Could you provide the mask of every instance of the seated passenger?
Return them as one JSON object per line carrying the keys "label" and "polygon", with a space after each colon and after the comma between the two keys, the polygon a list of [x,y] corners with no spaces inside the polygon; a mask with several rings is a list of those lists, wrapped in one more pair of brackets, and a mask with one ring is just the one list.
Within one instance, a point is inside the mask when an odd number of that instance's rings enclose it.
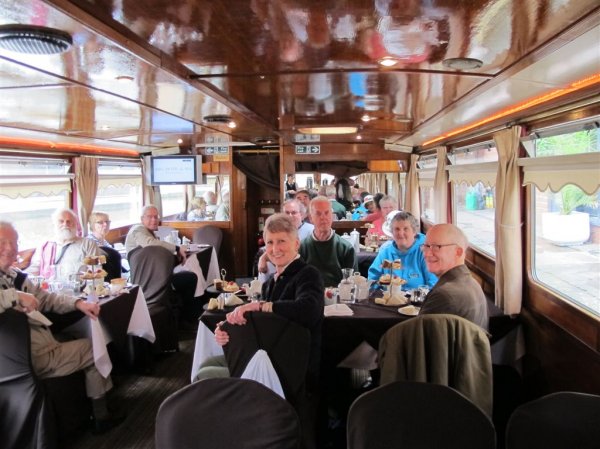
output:
{"label": "seated passenger", "polygon": [[206,212],[209,219],[213,219],[216,212],[218,207],[217,204],[217,197],[214,191],[206,191],[203,195],[203,199],[205,200],[206,204]]}
{"label": "seated passenger", "polygon": [[428,270],[439,277],[437,284],[430,290],[420,310],[420,314],[452,314],[460,316],[474,323],[487,330],[489,318],[486,298],[480,285],[475,281],[465,263],[466,251],[468,247],[468,240],[464,233],[457,227],[451,224],[439,224],[432,227],[428,232],[422,248]]}
{"label": "seated passenger", "polygon": [[[260,311],[278,314],[309,329],[311,334],[311,347],[308,370],[308,386],[315,386],[318,378],[320,360],[321,326],[323,318],[324,284],[319,270],[303,261],[298,254],[300,244],[297,232],[297,225],[292,218],[284,214],[278,213],[271,216],[266,220],[264,230],[264,238],[266,245],[266,253],[276,268],[276,275],[268,282],[263,284],[262,291],[262,297],[265,301],[249,303],[238,307],[227,315],[227,321],[232,324],[241,325],[246,324],[245,312]],[[216,341],[222,346],[228,343],[229,338],[228,334],[217,327],[215,334]]]}
{"label": "seated passenger", "polygon": [[[127,234],[125,242],[125,247],[128,254],[137,247],[156,246],[161,246],[169,250],[177,258],[177,262],[181,265],[185,264],[186,260],[185,248],[179,246],[169,242],[163,241],[156,237],[154,233],[158,228],[160,220],[157,207],[153,205],[147,205],[142,209],[141,224],[132,226]],[[174,289],[181,298],[184,307],[189,307],[193,303],[198,277],[192,272],[183,270],[173,274],[172,283]],[[194,317],[184,315],[183,319],[193,320]]]}
{"label": "seated passenger", "polygon": [[43,276],[47,279],[54,277],[61,280],[67,280],[69,275],[84,271],[88,268],[83,262],[84,258],[102,254],[94,241],[77,236],[78,219],[75,213],[69,209],[58,209],[53,213],[51,218],[55,231],[55,238],[42,244],[36,251],[26,272]]}
{"label": "seated passenger", "polygon": [[376,208],[373,195],[366,194],[362,204],[354,209],[352,217],[353,220],[360,220],[367,216],[369,213],[374,212]]}
{"label": "seated passenger", "polygon": [[332,229],[333,213],[328,197],[318,196],[310,202],[310,213],[315,227],[311,235],[302,241],[299,252],[304,261],[320,270],[326,286],[337,286],[342,279],[342,268],[353,268],[356,272],[358,268],[354,248],[350,242],[342,238]]}
{"label": "seated passenger", "polygon": [[[301,242],[313,232],[314,225],[304,222],[303,219],[306,215],[306,210],[301,202],[296,199],[289,200],[286,200],[283,204],[283,212],[291,217],[297,228],[298,237]],[[269,276],[274,274],[276,271],[274,264],[269,261],[267,252],[264,250],[258,261],[258,267],[259,279],[263,283],[267,281]]]}
{"label": "seated passenger", "polygon": [[311,223],[310,215],[308,212],[311,198],[310,194],[308,190],[301,190],[297,191],[295,199],[299,201],[304,207],[306,211],[306,214],[303,220],[304,221],[308,223]]}
{"label": "seated passenger", "polygon": [[[400,277],[406,281],[404,288],[409,289],[417,288],[421,285],[427,285],[431,287],[437,283],[437,277],[428,270],[420,247],[425,242],[425,236],[418,232],[418,223],[416,218],[407,212],[399,212],[392,218],[390,226],[393,240],[385,243],[381,246],[378,254],[369,269],[368,278],[377,281],[385,274],[389,274]],[[392,268],[392,273],[382,267],[385,260],[392,261],[401,260],[401,268],[396,269]]]}
{"label": "seated passenger", "polygon": [[206,213],[206,202],[203,198],[199,197],[195,197],[190,201],[192,208],[187,215],[187,221],[200,221],[205,220],[207,216]]}
{"label": "seated passenger", "polygon": [[327,185],[325,189],[326,196],[329,200],[331,209],[332,208],[333,212],[338,220],[345,218],[346,212],[346,207],[336,200],[336,189],[334,185]]}
{"label": "seated passenger", "polygon": [[[91,342],[87,339],[80,339],[63,342],[58,342],[47,327],[33,318],[29,318],[31,354],[31,361],[35,374],[41,378],[64,376],[80,370],[85,372],[87,395],[92,401],[96,432],[103,432],[120,423],[124,417],[111,416],[107,408],[106,393],[113,387],[110,377],[104,378],[95,366]],[[10,308],[26,314],[35,310],[63,313],[79,310],[96,321],[101,307],[96,303],[89,303],[79,298],[44,291],[29,280],[26,274],[11,267],[18,253],[18,234],[9,222],[0,222],[0,314]]]}
{"label": "seated passenger", "polygon": [[225,191],[222,195],[222,202],[219,204],[215,213],[215,221],[228,221],[230,218],[230,195],[229,191]]}
{"label": "seated passenger", "polygon": [[107,213],[97,211],[93,211],[90,215],[89,220],[90,233],[86,237],[94,242],[95,242],[97,246],[104,246],[113,247],[106,239],[107,234],[110,229],[110,224],[111,222]]}
{"label": "seated passenger", "polygon": [[383,193],[377,193],[373,196],[374,202],[374,207],[369,210],[368,214],[360,219],[368,222],[373,222],[378,219],[382,217],[381,211],[379,203],[381,199],[385,196]]}
{"label": "seated passenger", "polygon": [[386,234],[383,231],[383,226],[389,213],[393,211],[398,209],[398,202],[392,195],[386,195],[381,198],[377,207],[380,211],[381,215],[380,217],[372,222],[373,226],[367,233],[369,235],[375,235],[382,236]]}

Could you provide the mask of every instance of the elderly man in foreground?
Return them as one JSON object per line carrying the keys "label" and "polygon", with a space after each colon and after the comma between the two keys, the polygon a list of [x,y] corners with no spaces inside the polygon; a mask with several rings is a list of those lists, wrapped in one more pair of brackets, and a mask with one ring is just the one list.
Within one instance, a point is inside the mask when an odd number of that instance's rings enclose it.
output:
{"label": "elderly man in foreground", "polygon": [[[106,401],[106,394],[112,387],[111,379],[103,377],[95,367],[91,343],[87,338],[63,342],[58,342],[47,327],[32,316],[29,320],[31,340],[31,359],[34,371],[41,378],[46,378],[64,376],[80,370],[85,372],[87,396],[92,400],[96,432],[101,433],[120,423],[124,417],[113,417],[109,414]],[[79,310],[96,321],[101,307],[95,303],[89,303],[73,297],[44,291],[27,279],[27,275],[11,267],[18,253],[18,234],[9,222],[0,222],[0,314],[11,307],[26,314],[37,310],[64,313]]]}
{"label": "elderly man in foreground", "polygon": [[342,279],[342,268],[352,268],[357,271],[357,262],[354,249],[351,243],[337,235],[332,228],[333,218],[333,211],[329,199],[323,196],[317,196],[310,202],[310,213],[314,227],[313,233],[302,241],[299,252],[304,261],[315,267],[321,272],[326,286],[337,286]]}
{"label": "elderly man in foreground", "polygon": [[439,278],[438,282],[429,292],[420,310],[420,314],[452,314],[460,316],[474,323],[487,330],[489,319],[486,298],[479,284],[474,280],[465,264],[465,257],[468,244],[468,240],[464,233],[457,227],[451,224],[439,224],[432,227],[426,235],[425,243],[421,246],[428,270]]}
{"label": "elderly man in foreground", "polygon": [[70,209],[58,209],[53,213],[51,218],[55,231],[55,238],[46,242],[36,250],[27,272],[32,274],[44,276],[47,280],[53,277],[62,280],[67,280],[69,275],[87,270],[83,262],[85,257],[92,257],[102,254],[95,242],[89,239],[77,236],[78,219],[75,213]]}

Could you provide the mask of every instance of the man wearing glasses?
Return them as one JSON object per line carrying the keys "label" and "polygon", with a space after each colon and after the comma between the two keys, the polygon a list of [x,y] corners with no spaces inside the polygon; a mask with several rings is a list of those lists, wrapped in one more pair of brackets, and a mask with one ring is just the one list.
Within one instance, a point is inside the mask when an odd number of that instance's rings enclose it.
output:
{"label": "man wearing glasses", "polygon": [[428,294],[420,310],[420,314],[452,314],[460,316],[478,325],[484,329],[488,330],[488,314],[486,298],[479,284],[474,280],[465,264],[465,258],[468,245],[468,240],[464,233],[457,227],[451,224],[439,224],[432,227],[427,233],[425,242],[421,247],[426,261],[427,269],[438,277],[438,281]]}
{"label": "man wearing glasses", "polygon": [[[297,228],[298,233],[298,237],[301,242],[312,233],[314,226],[310,223],[303,221],[307,213],[305,206],[298,199],[292,199],[284,201],[283,205],[283,212],[287,215],[291,217]],[[268,258],[266,251],[261,247],[262,254],[258,261],[258,277],[261,282],[266,282],[276,271],[275,267]]]}

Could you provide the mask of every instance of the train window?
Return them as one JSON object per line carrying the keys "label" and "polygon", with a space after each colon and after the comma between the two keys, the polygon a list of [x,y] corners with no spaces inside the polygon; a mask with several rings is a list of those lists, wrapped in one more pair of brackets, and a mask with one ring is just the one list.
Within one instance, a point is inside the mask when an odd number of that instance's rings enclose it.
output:
{"label": "train window", "polygon": [[52,227],[47,224],[54,209],[70,206],[71,183],[72,175],[69,174],[70,164],[67,159],[53,159],[31,158],[0,157],[0,220],[12,222],[19,233],[20,245],[21,249],[34,248],[40,243],[50,238],[53,232]]}
{"label": "train window", "polygon": [[111,219],[111,227],[115,228],[139,222],[142,205],[142,178],[141,165],[137,162],[111,161],[100,161],[98,167],[98,186],[94,209],[108,213]]}
{"label": "train window", "polygon": [[533,157],[518,161],[523,167],[525,184],[532,184],[532,206],[534,223],[532,227],[533,261],[533,275],[542,284],[558,293],[562,297],[600,316],[600,211],[598,207],[600,197],[598,172],[600,168],[600,134],[597,129],[581,130],[553,136],[534,138],[530,153]]}
{"label": "train window", "polygon": [[498,155],[495,146],[489,142],[478,146],[453,150],[449,157],[452,165],[448,167],[449,178],[453,186],[453,209],[454,223],[462,229],[468,237],[470,245],[477,248],[491,257],[495,257],[495,183]]}
{"label": "train window", "polygon": [[179,215],[185,211],[185,200],[186,186],[182,185],[160,185],[160,191],[162,206],[162,213],[163,217],[171,217],[177,220]]}

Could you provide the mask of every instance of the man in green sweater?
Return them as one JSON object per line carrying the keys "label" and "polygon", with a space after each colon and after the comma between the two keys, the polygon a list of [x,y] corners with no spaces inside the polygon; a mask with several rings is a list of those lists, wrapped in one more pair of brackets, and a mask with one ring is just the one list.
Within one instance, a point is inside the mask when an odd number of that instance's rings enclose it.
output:
{"label": "man in green sweater", "polygon": [[357,271],[357,261],[354,249],[350,242],[341,238],[332,228],[333,217],[331,204],[328,198],[323,196],[317,196],[310,202],[310,214],[314,229],[311,235],[305,238],[300,245],[299,253],[305,262],[315,267],[321,272],[325,286],[337,286],[342,279],[342,268],[352,268]]}

